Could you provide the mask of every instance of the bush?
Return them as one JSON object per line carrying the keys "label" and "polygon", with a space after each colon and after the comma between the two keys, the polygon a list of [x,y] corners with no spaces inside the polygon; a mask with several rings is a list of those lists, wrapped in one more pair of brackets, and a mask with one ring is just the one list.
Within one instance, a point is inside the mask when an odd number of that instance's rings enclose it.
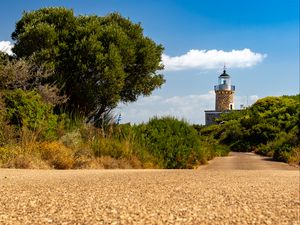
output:
{"label": "bush", "polygon": [[0,164],[5,164],[10,161],[10,160],[14,158],[19,154],[19,150],[17,148],[13,148],[9,146],[3,146],[5,147],[0,147]]}
{"label": "bush", "polygon": [[191,168],[199,163],[204,156],[204,152],[201,150],[199,137],[196,130],[191,126],[184,121],[180,121],[174,118],[166,117],[161,119],[157,118],[151,119],[148,124],[144,124],[140,125],[136,128],[138,132],[137,133],[139,136],[139,142],[143,145],[145,145],[149,152],[156,158],[157,162],[161,167],[166,168]]}
{"label": "bush", "polygon": [[49,104],[45,103],[39,94],[35,91],[24,91],[19,89],[15,89],[17,90],[6,91],[3,96],[5,105],[5,117],[9,124],[14,126],[19,129],[24,127],[30,130],[39,132],[45,138],[50,138],[56,135],[56,128],[58,124],[58,116],[53,114],[53,107]]}
{"label": "bush", "polygon": [[133,155],[133,149],[130,142],[128,141],[120,141],[116,139],[112,138],[103,138],[99,137],[97,138],[96,138],[92,141],[91,146],[94,152],[96,158],[97,157],[106,156],[110,156],[117,159],[122,158],[130,158],[131,155]]}
{"label": "bush", "polygon": [[291,163],[297,163],[298,157],[299,159],[300,152],[298,153],[294,150],[298,149],[299,143],[297,131],[296,127],[293,129],[288,133],[287,133],[283,131],[279,133],[273,141],[269,141],[267,144],[263,144],[259,146],[258,145],[255,151],[255,152],[260,154],[269,156],[273,158],[274,160],[279,161]]}
{"label": "bush", "polygon": [[61,143],[56,141],[51,141],[53,142],[44,142],[40,144],[39,149],[41,156],[42,160],[47,161],[49,166],[55,169],[69,169],[73,167],[74,161],[73,152],[72,150]]}
{"label": "bush", "polygon": [[288,160],[289,163],[294,164],[300,166],[300,146],[295,146],[297,147],[293,147],[291,151],[291,153]]}
{"label": "bush", "polygon": [[236,111],[222,115],[220,121],[225,122],[222,124],[211,126],[201,129],[200,134],[209,135],[223,144],[230,146],[230,149],[234,151],[254,151],[261,154],[273,157],[275,160],[287,162],[291,161],[291,158],[298,158],[291,156],[294,149],[300,145],[299,134],[299,120],[300,112],[299,95],[295,96],[269,97],[258,100],[254,105],[247,109],[242,111]]}
{"label": "bush", "polygon": [[34,168],[49,168],[47,164],[40,159],[39,147],[39,143],[37,142],[32,142],[30,143],[22,144],[22,146],[17,144],[7,145],[3,147],[0,147],[0,167],[11,168],[33,169]]}

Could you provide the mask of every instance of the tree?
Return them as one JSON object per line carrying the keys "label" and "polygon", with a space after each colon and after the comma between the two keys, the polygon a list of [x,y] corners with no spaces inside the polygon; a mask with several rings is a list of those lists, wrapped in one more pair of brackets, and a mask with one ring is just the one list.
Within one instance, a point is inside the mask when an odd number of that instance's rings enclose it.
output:
{"label": "tree", "polygon": [[90,121],[97,121],[106,112],[111,110],[121,101],[125,103],[136,101],[140,95],[150,95],[153,90],[161,86],[164,82],[163,76],[156,71],[163,69],[161,58],[163,47],[143,35],[143,30],[140,24],[135,24],[117,13],[113,13],[103,17],[94,15],[90,16],[75,16],[72,10],[61,8],[43,8],[38,10],[24,13],[21,20],[17,22],[15,30],[11,36],[16,43],[13,50],[17,57],[28,57],[32,56],[37,64],[43,64],[54,69],[54,74],[47,81],[51,83],[55,82],[62,91],[62,94],[66,94],[69,98],[66,104],[67,109],[74,111],[88,117]]}

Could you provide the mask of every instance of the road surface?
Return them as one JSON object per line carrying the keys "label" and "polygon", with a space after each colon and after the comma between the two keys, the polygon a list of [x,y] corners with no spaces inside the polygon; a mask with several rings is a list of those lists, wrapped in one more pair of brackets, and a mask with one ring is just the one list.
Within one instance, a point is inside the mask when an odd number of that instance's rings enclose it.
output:
{"label": "road surface", "polygon": [[216,159],[196,170],[67,170],[63,171],[55,170],[28,170],[0,169],[0,224],[273,224],[300,224],[299,217],[300,212],[299,187],[299,170],[282,163],[272,162],[265,158],[248,153],[232,153],[230,156]]}

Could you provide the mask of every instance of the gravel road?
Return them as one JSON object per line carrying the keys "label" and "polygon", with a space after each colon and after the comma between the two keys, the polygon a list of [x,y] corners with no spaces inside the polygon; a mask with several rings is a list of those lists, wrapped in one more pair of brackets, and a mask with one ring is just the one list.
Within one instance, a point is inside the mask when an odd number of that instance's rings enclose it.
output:
{"label": "gravel road", "polygon": [[196,170],[67,170],[63,171],[53,170],[24,170],[0,169],[0,224],[273,224],[300,224],[299,170],[282,163],[271,162],[266,158],[247,153],[232,153],[230,156],[216,159]]}

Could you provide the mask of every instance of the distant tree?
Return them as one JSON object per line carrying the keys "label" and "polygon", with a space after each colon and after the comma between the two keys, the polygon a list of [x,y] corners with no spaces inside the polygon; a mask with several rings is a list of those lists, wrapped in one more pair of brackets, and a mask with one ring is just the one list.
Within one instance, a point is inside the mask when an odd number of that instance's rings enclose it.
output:
{"label": "distant tree", "polygon": [[54,73],[47,81],[51,83],[55,82],[62,91],[62,94],[66,94],[69,98],[66,104],[66,108],[88,117],[90,121],[97,122],[104,113],[116,107],[119,102],[134,102],[141,95],[150,95],[153,90],[161,86],[164,82],[163,76],[156,71],[162,69],[161,58],[163,47],[143,35],[143,30],[140,24],[135,24],[117,13],[113,13],[103,17],[94,15],[88,16],[74,16],[73,11],[65,8],[43,8],[38,10],[24,13],[21,20],[17,22],[15,30],[11,36],[15,42],[13,50],[17,57],[33,57],[36,63],[44,64],[53,69]]}

